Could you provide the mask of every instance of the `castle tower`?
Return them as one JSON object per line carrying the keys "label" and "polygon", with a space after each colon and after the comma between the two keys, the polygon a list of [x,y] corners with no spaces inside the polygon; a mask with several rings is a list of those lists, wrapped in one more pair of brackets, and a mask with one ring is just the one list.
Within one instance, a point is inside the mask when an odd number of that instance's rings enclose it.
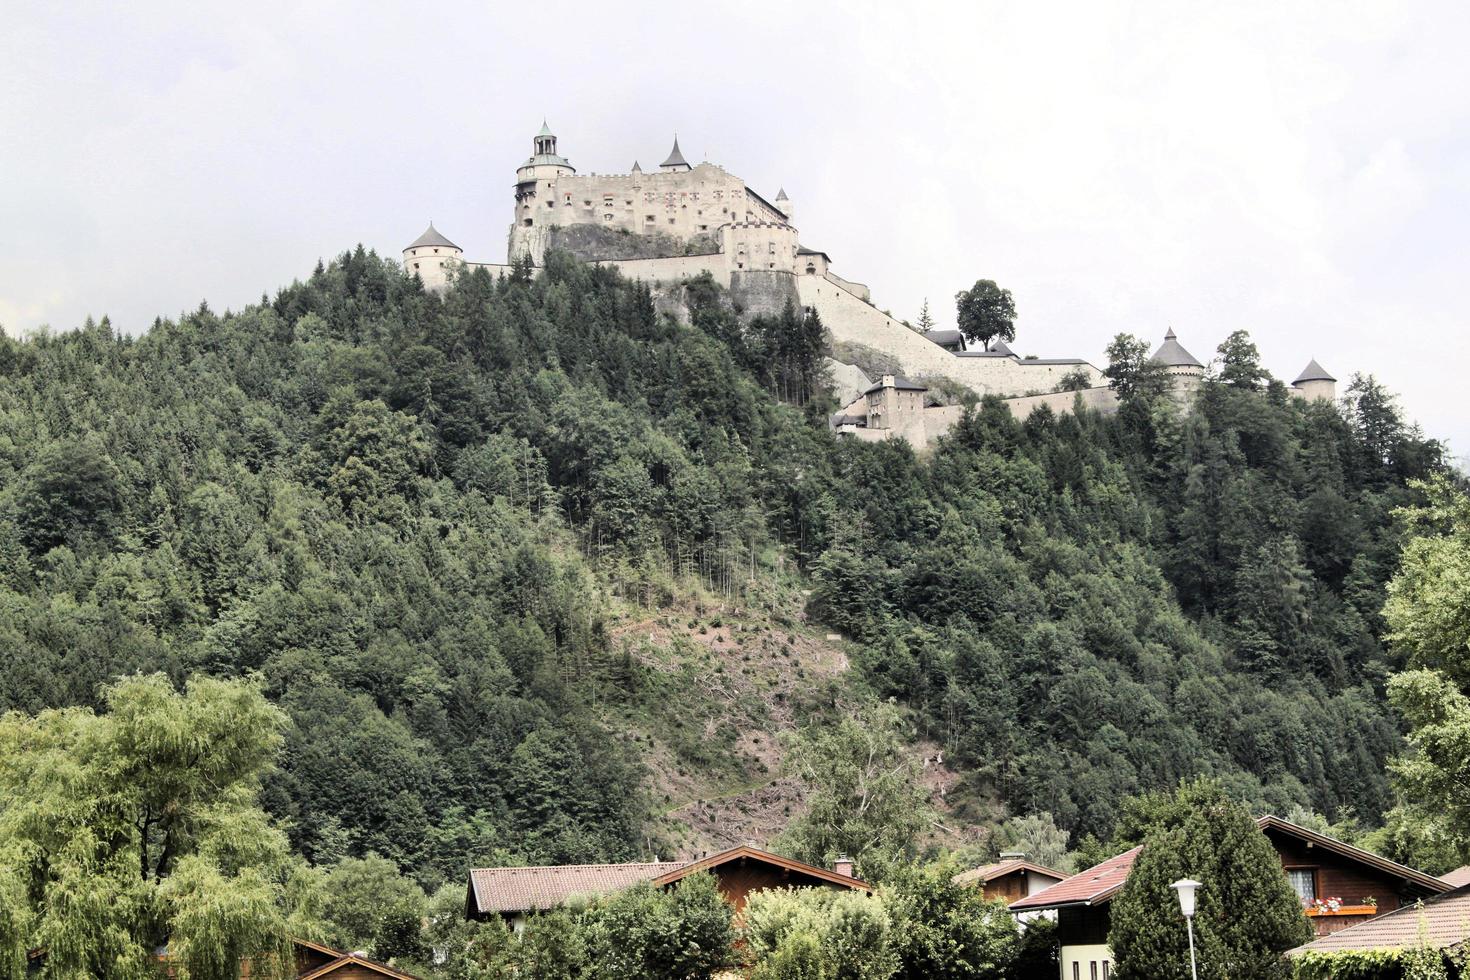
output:
{"label": "castle tower", "polygon": [[1205,367],[1178,342],[1173,329],[1169,328],[1166,333],[1164,343],[1152,355],[1151,360],[1163,366],[1170,381],[1170,397],[1182,407],[1187,407],[1202,383]]}
{"label": "castle tower", "polygon": [[545,248],[545,230],[557,223],[554,185],[558,178],[575,174],[575,168],[557,152],[557,138],[543,120],[543,126],[534,138],[532,156],[517,169],[514,218],[510,234],[509,257],[512,261],[528,253],[538,261]]}
{"label": "castle tower", "polygon": [[774,202],[775,206],[785,217],[790,222],[794,217],[794,207],[782,186],[779,190]]}
{"label": "castle tower", "polygon": [[1335,401],[1335,387],[1336,379],[1323,369],[1315,359],[1311,359],[1298,377],[1292,382],[1291,395],[1309,402],[1325,401],[1330,402]]}
{"label": "castle tower", "polygon": [[436,230],[431,220],[426,232],[403,250],[403,265],[406,272],[419,275],[427,289],[442,289],[447,285],[451,272],[462,263],[463,250]]}
{"label": "castle tower", "polygon": [[676,172],[693,170],[691,166],[685,159],[679,147],[677,136],[675,137],[672,149],[668,157],[660,166],[660,170],[664,172]]}

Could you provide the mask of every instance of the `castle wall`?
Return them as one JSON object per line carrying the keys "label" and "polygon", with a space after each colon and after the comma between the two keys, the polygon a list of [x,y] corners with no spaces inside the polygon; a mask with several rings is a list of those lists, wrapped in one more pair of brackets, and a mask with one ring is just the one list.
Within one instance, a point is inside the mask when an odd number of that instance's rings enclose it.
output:
{"label": "castle wall", "polygon": [[799,313],[800,301],[792,274],[785,270],[732,270],[729,275],[730,298],[735,307],[747,315],[781,315],[789,302]]}
{"label": "castle wall", "polygon": [[1292,397],[1310,402],[1324,401],[1331,402],[1336,401],[1335,381],[1322,379],[1303,382],[1290,388],[1289,392]]}
{"label": "castle wall", "polygon": [[829,274],[826,278],[802,274],[795,277],[801,304],[815,308],[834,340],[859,343],[894,355],[910,377],[941,376],[968,386],[978,394],[1022,395],[1028,392],[1050,392],[1068,373],[1079,368],[1087,373],[1092,384],[1102,385],[1101,371],[1086,362],[1055,363],[1002,357],[957,357],[866,302]]}
{"label": "castle wall", "polygon": [[597,264],[616,268],[627,278],[653,282],[671,283],[709,271],[721,286],[729,288],[731,280],[724,256],[717,254],[603,261]]}
{"label": "castle wall", "polygon": [[733,222],[721,227],[721,248],[732,270],[774,270],[788,272],[794,271],[798,245],[796,229],[785,224],[762,220]]}
{"label": "castle wall", "polygon": [[[512,248],[522,239],[538,258],[545,246],[538,252],[529,229],[544,225],[566,227],[583,223],[642,234],[658,232],[684,239],[715,232],[723,223],[755,216],[742,180],[711,164],[703,163],[689,171],[656,171],[618,175],[568,174],[556,178],[537,190],[538,201],[530,209],[518,208],[519,227],[512,232]],[[530,227],[523,224],[527,216],[534,222]]]}
{"label": "castle wall", "polygon": [[1075,392],[1055,392],[1044,394],[1011,398],[1004,403],[1018,421],[1024,421],[1035,409],[1047,404],[1055,413],[1068,413],[1072,411],[1079,395],[1085,407],[1107,414],[1116,411],[1118,403],[1117,396],[1112,387],[1094,387]]}

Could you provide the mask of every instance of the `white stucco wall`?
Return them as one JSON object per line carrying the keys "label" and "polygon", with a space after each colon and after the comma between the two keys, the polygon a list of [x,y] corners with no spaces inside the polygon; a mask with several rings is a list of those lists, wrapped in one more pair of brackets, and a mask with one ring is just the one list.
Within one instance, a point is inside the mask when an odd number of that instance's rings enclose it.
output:
{"label": "white stucco wall", "polygon": [[1023,421],[1037,408],[1044,404],[1050,406],[1055,413],[1071,412],[1079,394],[1086,407],[1105,413],[1115,412],[1118,404],[1116,393],[1109,387],[1095,387],[1076,392],[1057,392],[1039,395],[1011,398],[1006,400],[1006,404],[1017,421]]}
{"label": "white stucco wall", "polygon": [[967,386],[978,394],[1019,395],[1029,392],[1049,392],[1070,372],[1079,368],[1086,372],[1094,385],[1102,384],[1102,371],[1088,363],[1046,363],[1006,357],[971,357],[955,356],[858,297],[830,274],[824,277],[796,275],[798,294],[803,305],[815,308],[834,340],[859,343],[894,355],[908,376],[944,376]]}

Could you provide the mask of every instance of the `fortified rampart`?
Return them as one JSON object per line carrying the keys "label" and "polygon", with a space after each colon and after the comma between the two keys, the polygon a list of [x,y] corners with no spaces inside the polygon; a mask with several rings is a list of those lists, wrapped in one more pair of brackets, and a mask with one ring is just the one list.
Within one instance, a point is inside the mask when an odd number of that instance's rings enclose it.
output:
{"label": "fortified rampart", "polygon": [[[548,248],[564,249],[584,260],[617,268],[624,276],[652,284],[660,310],[680,307],[678,284],[706,273],[729,292],[733,305],[745,315],[779,314],[789,302],[816,311],[835,341],[873,348],[900,365],[832,420],[835,430],[866,441],[898,437],[922,447],[947,432],[964,413],[961,407],[930,405],[922,379],[945,379],[981,395],[999,395],[1022,420],[1043,404],[1058,412],[1070,411],[1078,403],[1103,412],[1116,410],[1117,398],[1096,366],[1077,358],[1019,358],[1002,344],[969,352],[956,332],[944,337],[919,334],[872,304],[868,287],[835,274],[826,252],[803,246],[784,189],[770,203],[730,172],[712,163],[688,164],[675,141],[672,151],[656,171],[644,172],[636,162],[627,174],[581,174],[557,151],[557,139],[545,125],[533,141],[534,154],[517,169],[507,263],[527,256],[539,267]],[[465,262],[462,250],[432,226],[403,252],[404,270],[419,275],[427,289],[444,290],[459,268],[485,269],[493,275],[510,274],[511,264]],[[1169,376],[1171,397],[1187,411],[1204,379],[1205,368],[1178,344],[1171,330],[1154,356]],[[1313,360],[1292,385],[1291,395],[1311,402],[1335,398],[1335,381]]]}

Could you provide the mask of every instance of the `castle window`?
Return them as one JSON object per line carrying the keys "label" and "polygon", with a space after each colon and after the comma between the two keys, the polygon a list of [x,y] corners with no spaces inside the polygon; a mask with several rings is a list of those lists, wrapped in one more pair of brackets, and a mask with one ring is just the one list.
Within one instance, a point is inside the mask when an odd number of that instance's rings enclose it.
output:
{"label": "castle window", "polygon": [[439,251],[438,247],[434,247],[433,251],[436,255]]}
{"label": "castle window", "polygon": [[810,263],[806,266],[806,273],[809,275],[814,275],[816,271],[814,264]]}
{"label": "castle window", "polygon": [[645,222],[651,225],[656,220],[654,215],[646,215]]}
{"label": "castle window", "polygon": [[702,224],[698,226],[700,232],[707,231],[708,225]]}
{"label": "castle window", "polygon": [[549,200],[547,203],[548,208],[554,208],[554,201]]}
{"label": "castle window", "polygon": [[677,220],[673,217],[671,217],[667,220],[670,225],[675,224],[675,220]]}
{"label": "castle window", "polygon": [[527,227],[531,227],[533,224],[533,218],[528,217],[524,219],[524,225]]}
{"label": "castle window", "polygon": [[609,213],[604,213],[604,221],[613,221],[613,214]]}

